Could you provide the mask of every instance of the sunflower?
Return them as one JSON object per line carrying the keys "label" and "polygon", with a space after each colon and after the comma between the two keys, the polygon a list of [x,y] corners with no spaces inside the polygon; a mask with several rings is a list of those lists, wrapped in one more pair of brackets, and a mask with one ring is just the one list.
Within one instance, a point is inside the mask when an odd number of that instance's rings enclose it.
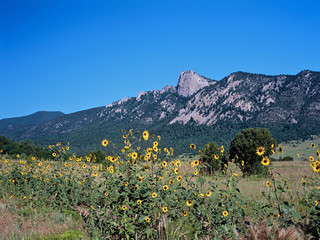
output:
{"label": "sunflower", "polygon": [[314,148],[315,148],[315,144],[313,143],[311,143],[311,147]]}
{"label": "sunflower", "polygon": [[146,217],[145,220],[148,224],[150,222],[150,218],[148,217]]}
{"label": "sunflower", "polygon": [[208,192],[207,190],[206,196],[210,197],[212,194],[213,193],[209,190]]}
{"label": "sunflower", "polygon": [[152,194],[152,198],[156,198],[157,197],[157,193],[153,192]]}
{"label": "sunflower", "polygon": [[199,164],[199,160],[195,160],[193,161],[194,165],[194,166],[198,166]]}
{"label": "sunflower", "polygon": [[143,181],[143,177],[139,176],[141,177],[138,177],[138,181],[141,183]]}
{"label": "sunflower", "polygon": [[161,136],[159,135],[158,134],[157,138],[160,142],[161,139]]}
{"label": "sunflower", "polygon": [[265,152],[265,148],[262,146],[261,146],[256,149],[256,153],[260,156],[262,156]]}
{"label": "sunflower", "polygon": [[168,210],[168,208],[167,207],[163,207],[162,210],[165,214]]}
{"label": "sunflower", "polygon": [[198,171],[196,169],[194,172],[194,175],[197,175],[198,173]]}
{"label": "sunflower", "polygon": [[261,160],[262,165],[267,166],[271,163],[270,162],[269,158],[266,157],[262,159],[262,162]]}
{"label": "sunflower", "polygon": [[317,165],[313,168],[315,172],[320,172],[320,165]]}
{"label": "sunflower", "polygon": [[269,186],[267,187],[271,186],[271,182],[269,181],[267,181],[266,184],[266,186]]}
{"label": "sunflower", "polygon": [[123,211],[127,210],[127,206],[125,205],[123,205],[122,208]]}
{"label": "sunflower", "polygon": [[219,155],[217,154],[215,154],[214,157],[215,159],[219,159]]}
{"label": "sunflower", "polygon": [[55,152],[51,154],[53,155],[51,156],[56,157],[57,154]]}
{"label": "sunflower", "polygon": [[124,185],[127,186],[130,184],[126,181],[125,183],[124,181]]}
{"label": "sunflower", "polygon": [[165,161],[163,161],[162,164],[163,167],[166,167],[167,166],[167,162]]}
{"label": "sunflower", "polygon": [[177,181],[181,181],[182,179],[181,175],[180,177],[179,175],[177,178]]}
{"label": "sunflower", "polygon": [[224,148],[225,147],[221,146],[221,150],[220,150],[222,154],[224,152]]}
{"label": "sunflower", "polygon": [[82,168],[85,169],[87,167],[86,164],[82,164]]}
{"label": "sunflower", "polygon": [[186,203],[186,205],[190,207],[191,205],[192,207],[193,202],[191,200],[187,200]]}
{"label": "sunflower", "polygon": [[179,167],[181,166],[181,160],[177,160],[175,163],[176,166]]}
{"label": "sunflower", "polygon": [[164,191],[167,191],[169,189],[168,185],[164,185],[163,188]]}
{"label": "sunflower", "polygon": [[134,189],[137,190],[139,189],[139,185],[135,185]]}
{"label": "sunflower", "polygon": [[67,162],[64,164],[67,168],[69,166]]}
{"label": "sunflower", "polygon": [[282,155],[283,153],[283,149],[281,145],[279,145],[279,150],[281,153]]}
{"label": "sunflower", "polygon": [[309,160],[312,161],[314,161],[314,157],[313,156],[309,156]]}
{"label": "sunflower", "polygon": [[194,144],[190,144],[190,148],[192,149],[196,149],[196,145]]}
{"label": "sunflower", "polygon": [[170,186],[171,185],[175,182],[174,181],[170,179],[169,182]]}
{"label": "sunflower", "polygon": [[153,144],[154,147],[157,147],[158,146],[158,142],[156,141],[154,141]]}
{"label": "sunflower", "polygon": [[241,166],[244,166],[244,162],[245,163],[242,159],[241,164]]}
{"label": "sunflower", "polygon": [[187,211],[183,211],[183,216],[187,216],[188,214],[188,212]]}
{"label": "sunflower", "polygon": [[148,140],[149,136],[149,133],[146,129],[143,133],[143,136],[144,140]]}
{"label": "sunflower", "polygon": [[131,158],[135,160],[136,159],[137,159],[138,154],[135,152],[133,152],[131,156],[133,157]]}
{"label": "sunflower", "polygon": [[107,139],[103,139],[102,142],[102,144],[105,148],[107,146],[109,142],[108,141]]}
{"label": "sunflower", "polygon": [[139,198],[137,201],[137,205],[141,205],[142,202]]}
{"label": "sunflower", "polygon": [[175,174],[178,174],[179,172],[179,171],[176,167],[174,170]]}
{"label": "sunflower", "polygon": [[227,211],[223,211],[222,215],[223,213],[223,216],[228,216],[228,212]]}

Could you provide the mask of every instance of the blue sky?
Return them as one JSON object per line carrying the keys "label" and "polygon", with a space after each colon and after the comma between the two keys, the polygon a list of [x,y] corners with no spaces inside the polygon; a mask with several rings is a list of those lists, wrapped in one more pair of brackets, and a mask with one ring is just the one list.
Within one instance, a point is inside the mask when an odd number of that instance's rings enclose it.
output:
{"label": "blue sky", "polygon": [[128,96],[135,96],[142,90],[160,89],[166,85],[176,86],[180,72],[187,70],[192,70],[206,77],[219,80],[235,71],[269,74],[295,74],[305,69],[320,71],[320,0],[291,1],[281,0],[255,0],[251,1],[227,0],[133,0],[129,1],[119,0],[0,0],[0,100],[1,104],[0,119],[26,115],[42,110],[63,112],[68,113],[106,105]]}

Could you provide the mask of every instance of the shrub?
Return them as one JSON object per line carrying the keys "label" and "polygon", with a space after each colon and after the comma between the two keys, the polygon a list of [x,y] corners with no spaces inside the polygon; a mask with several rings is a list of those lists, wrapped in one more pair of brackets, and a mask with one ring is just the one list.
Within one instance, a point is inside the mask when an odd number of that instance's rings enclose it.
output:
{"label": "shrub", "polygon": [[279,161],[293,161],[293,157],[291,156],[286,156],[282,158],[279,158]]}
{"label": "shrub", "polygon": [[223,168],[223,164],[226,162],[225,159],[223,152],[224,152],[221,147],[217,144],[213,142],[211,142],[207,144],[202,151],[200,151],[201,158],[200,161],[201,161],[207,166],[206,171],[210,173],[213,173],[222,169]]}
{"label": "shrub", "polygon": [[[257,174],[259,175],[266,174],[266,169],[261,163],[262,157],[269,157],[274,152],[274,147],[277,143],[272,137],[270,133],[267,129],[255,128],[249,128],[241,131],[232,141],[230,147],[230,159],[234,159],[239,165],[242,172],[246,175],[250,175]],[[258,156],[257,151],[259,147],[263,147],[263,154]]]}

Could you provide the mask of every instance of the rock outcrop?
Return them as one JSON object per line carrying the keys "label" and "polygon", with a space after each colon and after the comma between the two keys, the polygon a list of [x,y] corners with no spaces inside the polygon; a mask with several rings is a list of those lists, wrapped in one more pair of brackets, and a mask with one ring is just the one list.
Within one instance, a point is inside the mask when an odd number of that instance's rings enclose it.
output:
{"label": "rock outcrop", "polygon": [[185,71],[181,73],[179,79],[177,86],[177,91],[180,96],[188,97],[192,95],[200,89],[201,89],[210,85],[209,80],[203,77],[192,71]]}

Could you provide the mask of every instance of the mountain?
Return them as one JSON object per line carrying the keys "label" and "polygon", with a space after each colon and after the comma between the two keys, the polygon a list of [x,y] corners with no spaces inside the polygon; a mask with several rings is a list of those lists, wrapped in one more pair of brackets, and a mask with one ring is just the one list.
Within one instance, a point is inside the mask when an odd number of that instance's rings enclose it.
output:
{"label": "mountain", "polygon": [[10,133],[10,129],[0,130],[0,135],[12,136],[16,140],[29,138],[41,144],[51,144],[55,141],[69,141],[76,151],[85,152],[100,147],[101,138],[115,139],[114,143],[122,143],[121,130],[132,128],[138,130],[148,129],[151,133],[160,134],[167,145],[174,147],[178,153],[188,150],[189,143],[194,143],[201,148],[210,141],[214,141],[227,147],[232,139],[241,129],[249,127],[267,127],[277,141],[307,138],[311,135],[320,135],[320,72],[306,70],[294,75],[278,75],[274,76],[241,72],[236,72],[218,81],[201,76],[192,71],[185,71],[181,73],[177,86],[165,86],[162,90],[143,91],[139,93],[137,97],[129,97],[105,106],[64,115],[33,127],[25,127]]}
{"label": "mountain", "polygon": [[39,111],[30,115],[19,117],[9,118],[5,118],[0,120],[0,128],[2,131],[13,132],[17,131],[17,132],[21,131],[21,129],[25,128],[29,128],[35,126],[36,126],[54,119],[60,116],[65,115],[64,113],[57,111]]}

